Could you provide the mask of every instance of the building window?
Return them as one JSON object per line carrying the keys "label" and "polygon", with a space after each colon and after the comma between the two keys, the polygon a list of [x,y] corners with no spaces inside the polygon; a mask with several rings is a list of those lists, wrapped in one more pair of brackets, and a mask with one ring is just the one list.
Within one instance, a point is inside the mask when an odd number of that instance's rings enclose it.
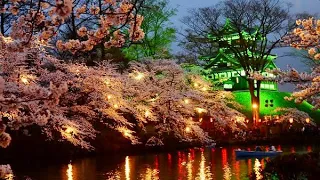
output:
{"label": "building window", "polygon": [[227,72],[227,76],[228,78],[232,77],[231,72]]}
{"label": "building window", "polygon": [[238,73],[236,72],[232,72],[233,76],[234,77],[238,76]]}
{"label": "building window", "polygon": [[274,84],[270,84],[270,89],[275,89],[275,85]]}
{"label": "building window", "polygon": [[224,89],[232,89],[233,87],[233,85],[231,84],[224,84]]}
{"label": "building window", "polygon": [[272,107],[270,108],[274,107],[274,103],[273,99],[269,100],[265,100],[265,107]]}

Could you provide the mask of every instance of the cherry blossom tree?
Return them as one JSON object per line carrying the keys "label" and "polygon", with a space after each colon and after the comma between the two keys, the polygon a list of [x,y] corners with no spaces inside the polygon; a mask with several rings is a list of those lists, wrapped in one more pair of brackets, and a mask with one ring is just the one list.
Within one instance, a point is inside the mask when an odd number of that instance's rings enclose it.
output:
{"label": "cherry blossom tree", "polygon": [[10,165],[0,165],[0,179],[12,179],[13,177],[13,173]]}
{"label": "cherry blossom tree", "polygon": [[[214,117],[217,124],[223,127],[232,127],[234,130],[240,127],[236,125],[243,125],[243,121],[238,123],[234,122],[244,117],[242,114],[232,109],[227,106],[231,97],[230,93],[219,91],[212,91],[209,83],[203,80],[200,76],[192,74],[186,74],[180,66],[171,60],[163,60],[153,61],[149,60],[142,63],[131,63],[128,76],[136,81],[126,81],[126,88],[125,96],[130,97],[130,104],[135,105],[135,111],[140,113],[141,117],[136,118],[147,119],[153,122],[157,133],[157,137],[151,137],[151,141],[161,143],[161,137],[167,134],[173,134],[178,140],[189,142],[195,141],[204,142],[210,142],[210,139],[204,131],[199,127],[200,122],[194,119],[197,113]],[[158,141],[154,140],[158,137]]]}
{"label": "cherry blossom tree", "polygon": [[[62,136],[74,144],[90,150],[90,144],[83,139],[88,137],[93,139],[95,132],[90,123],[83,119],[78,117],[67,118],[67,113],[65,108],[60,106],[60,97],[68,91],[68,80],[70,75],[59,70],[51,71],[45,67],[47,63],[54,63],[59,65],[57,60],[38,52],[38,48],[29,48],[16,52],[11,51],[9,42],[2,36],[0,41],[1,53],[0,57],[1,61],[0,94],[1,115],[0,128],[0,134],[1,138],[0,145],[6,148],[9,144],[11,139],[4,129],[17,130],[35,124],[42,127],[43,133],[47,135],[48,139],[53,139],[52,132],[56,131],[61,132]],[[67,132],[68,136],[62,132]],[[77,123],[73,123],[76,119]]]}
{"label": "cherry blossom tree", "polygon": [[[283,113],[282,114],[276,121],[277,122],[283,123],[284,122],[295,123],[305,125],[310,124],[314,126],[315,125],[316,125],[313,121],[313,120],[308,114],[308,113],[301,111],[296,108],[278,108],[274,111],[279,112]],[[291,121],[293,122],[290,122]]]}
{"label": "cherry blossom tree", "polygon": [[[77,51],[89,51],[98,48],[100,52],[100,58],[105,59],[105,49],[113,47],[120,47],[124,46],[126,42],[138,41],[144,37],[144,33],[140,27],[143,19],[138,13],[144,4],[144,0],[131,0],[133,1],[126,0],[118,1],[112,0],[102,1],[104,0],[83,1],[75,0],[72,9],[71,14],[59,28],[59,39],[57,42],[57,47],[61,50],[70,50],[73,54]],[[63,39],[68,42],[63,43]]]}
{"label": "cherry blossom tree", "polygon": [[[27,46],[31,47],[31,43],[36,42],[46,46],[58,33],[58,29],[65,29],[67,25],[63,23],[70,18],[80,24],[75,25],[76,22],[73,22],[73,31],[77,31],[77,36],[70,39],[64,42],[60,40],[56,43],[57,48],[62,51],[69,51],[74,54],[78,51],[88,51],[93,49],[93,47],[100,43],[104,43],[105,48],[116,47],[122,46],[127,40],[138,41],[145,35],[140,27],[143,19],[141,15],[137,14],[138,10],[137,5],[140,0],[129,1],[125,0],[119,1],[111,0],[92,2],[87,5],[79,2],[81,1],[75,1],[76,5],[72,0],[56,0],[55,2],[43,0],[29,1],[20,1],[18,0],[8,4],[8,8],[3,9],[4,13],[12,13],[9,15],[15,15],[18,17],[12,23],[10,30],[10,36],[12,40],[11,48],[20,49]],[[80,25],[84,19],[93,19],[96,23],[95,25],[88,27]],[[24,7],[24,13],[19,15],[20,7]]]}
{"label": "cherry blossom tree", "polygon": [[[298,91],[292,93],[291,97],[286,98],[289,100],[295,100],[296,103],[301,103],[305,100],[307,100],[313,104],[315,109],[320,109],[320,100],[319,96],[320,88],[320,66],[318,65],[312,69],[312,73],[299,72],[293,68],[288,69],[290,70],[284,71],[277,69],[268,72],[270,72],[277,76],[274,78],[270,78],[267,80],[275,80],[281,82],[292,82],[297,84],[296,88]],[[301,20],[295,21],[298,27],[293,30],[290,34],[283,39],[283,43],[290,44],[293,48],[302,49],[308,51],[309,57],[317,62],[320,58],[320,20],[316,20],[312,18]],[[253,73],[252,75],[254,79],[259,78],[266,78],[257,73]]]}

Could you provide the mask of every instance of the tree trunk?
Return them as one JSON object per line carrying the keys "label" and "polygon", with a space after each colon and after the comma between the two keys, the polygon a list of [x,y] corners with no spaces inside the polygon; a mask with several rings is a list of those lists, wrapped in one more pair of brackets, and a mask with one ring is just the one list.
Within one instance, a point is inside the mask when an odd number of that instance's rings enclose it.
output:
{"label": "tree trunk", "polygon": [[[0,30],[2,35],[4,36],[5,34],[4,35],[5,31],[4,29],[5,19],[5,13],[1,13],[0,18],[1,18],[0,22],[1,20],[0,25]],[[1,2],[1,7],[4,7],[6,2],[3,0]]]}
{"label": "tree trunk", "polygon": [[253,79],[248,79],[249,89],[250,94],[251,98],[252,112],[252,116],[253,124],[256,125],[260,118],[259,114],[260,114],[260,83],[257,82],[257,96],[255,93],[255,84]]}
{"label": "tree trunk", "polygon": [[1,20],[0,29],[1,33],[3,36],[5,32],[4,31],[4,25],[5,21],[4,23],[5,18],[4,17],[4,13],[1,13],[1,18],[0,22]]}

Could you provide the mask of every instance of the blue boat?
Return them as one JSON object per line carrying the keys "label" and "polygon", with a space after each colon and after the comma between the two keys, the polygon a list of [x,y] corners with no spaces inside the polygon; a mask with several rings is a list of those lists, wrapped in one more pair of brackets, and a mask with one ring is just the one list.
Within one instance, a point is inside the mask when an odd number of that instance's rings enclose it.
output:
{"label": "blue boat", "polygon": [[236,157],[261,157],[276,156],[281,154],[283,152],[281,151],[249,151],[239,150],[235,150]]}

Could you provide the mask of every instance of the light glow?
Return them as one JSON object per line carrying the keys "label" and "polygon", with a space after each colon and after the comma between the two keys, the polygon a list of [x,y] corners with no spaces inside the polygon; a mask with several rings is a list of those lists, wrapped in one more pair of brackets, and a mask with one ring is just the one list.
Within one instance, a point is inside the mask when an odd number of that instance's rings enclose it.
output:
{"label": "light glow", "polygon": [[255,109],[259,106],[258,105],[254,103],[253,105],[252,103],[252,108]]}
{"label": "light glow", "polygon": [[110,86],[110,81],[108,79],[103,82],[108,86],[109,84]]}
{"label": "light glow", "polygon": [[261,164],[259,160],[257,159],[255,159],[254,170],[254,171],[256,175],[256,179],[259,180],[263,178],[262,174],[261,173]]}
{"label": "light glow", "polygon": [[310,123],[310,118],[306,118],[306,123],[310,124],[308,123]]}
{"label": "light glow", "polygon": [[151,114],[149,110],[146,110],[145,115],[145,117],[149,117]]}
{"label": "light glow", "polygon": [[69,165],[68,163],[68,168],[66,172],[68,180],[73,180],[73,167],[71,163]]}
{"label": "light glow", "polygon": [[186,127],[185,130],[188,134],[189,133],[191,132],[191,128],[190,127]]}
{"label": "light glow", "polygon": [[126,156],[125,161],[125,178],[126,180],[130,180],[130,161],[129,156]]}
{"label": "light glow", "polygon": [[293,118],[290,118],[289,121],[291,123],[293,123]]}
{"label": "light glow", "polygon": [[131,73],[131,75],[134,79],[140,81],[138,80],[142,80],[145,76],[143,73],[139,72],[133,72],[135,73]]}
{"label": "light glow", "polygon": [[26,77],[22,77],[20,78],[21,82],[23,82],[25,84],[29,84],[29,82],[27,78]]}
{"label": "light glow", "polygon": [[112,97],[112,95],[107,95],[107,99],[110,100]]}
{"label": "light glow", "polygon": [[202,108],[197,108],[195,109],[199,114],[207,112],[207,110]]}

